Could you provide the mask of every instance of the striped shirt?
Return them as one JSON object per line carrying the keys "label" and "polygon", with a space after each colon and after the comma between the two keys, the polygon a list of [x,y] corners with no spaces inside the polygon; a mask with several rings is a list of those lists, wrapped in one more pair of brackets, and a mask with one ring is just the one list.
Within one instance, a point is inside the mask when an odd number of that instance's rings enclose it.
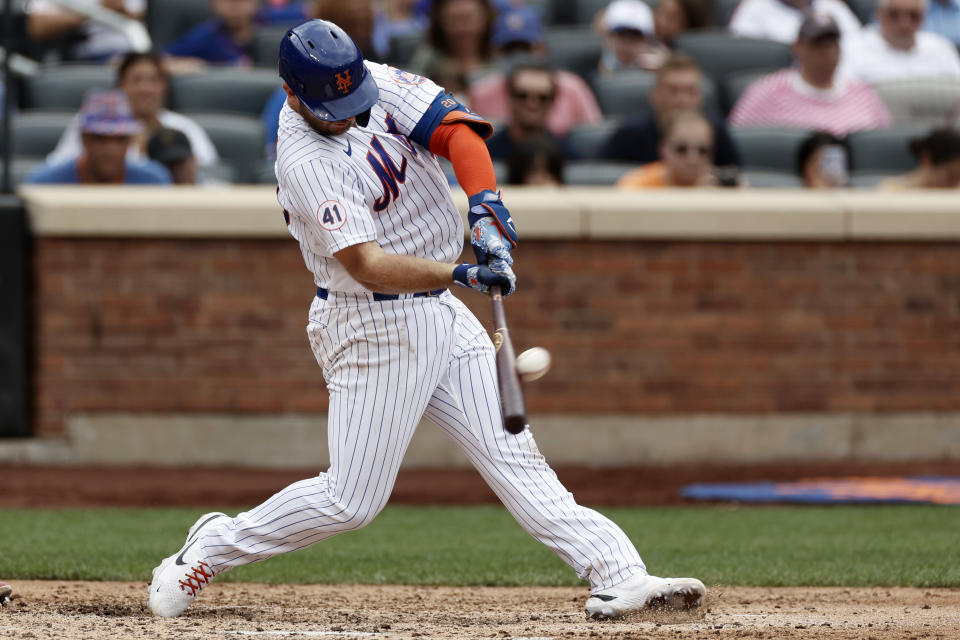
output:
{"label": "striped shirt", "polygon": [[730,123],[735,126],[775,126],[823,131],[839,136],[844,136],[854,131],[888,127],[892,122],[892,117],[883,102],[871,87],[857,80],[835,77],[835,86],[827,91],[814,88],[803,80],[799,72],[793,69],[786,69],[763,77],[751,84],[737,102],[730,116]]}
{"label": "striped shirt", "polygon": [[353,127],[341,136],[324,136],[314,131],[299,114],[285,104],[280,115],[276,169],[279,199],[291,234],[298,240],[307,267],[314,275],[315,284],[332,291],[359,293],[366,291],[333,256],[337,252],[352,245],[375,240],[386,253],[415,256],[439,262],[454,262],[462,251],[464,232],[461,219],[436,156],[426,149],[437,111],[434,104],[443,90],[430,80],[383,65],[365,61],[379,88],[379,101],[372,109],[368,127]]}

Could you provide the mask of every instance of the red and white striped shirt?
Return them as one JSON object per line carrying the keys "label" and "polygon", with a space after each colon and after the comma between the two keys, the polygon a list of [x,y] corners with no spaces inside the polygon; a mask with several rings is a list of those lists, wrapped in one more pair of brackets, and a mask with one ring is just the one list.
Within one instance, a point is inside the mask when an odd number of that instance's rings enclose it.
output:
{"label": "red and white striped shirt", "polygon": [[737,102],[730,116],[730,123],[736,126],[778,126],[823,131],[839,136],[844,136],[854,131],[883,128],[891,126],[892,118],[888,110],[878,95],[869,85],[853,79],[836,77],[834,87],[828,90],[817,89],[804,81],[796,69],[786,69],[761,78],[751,84]]}

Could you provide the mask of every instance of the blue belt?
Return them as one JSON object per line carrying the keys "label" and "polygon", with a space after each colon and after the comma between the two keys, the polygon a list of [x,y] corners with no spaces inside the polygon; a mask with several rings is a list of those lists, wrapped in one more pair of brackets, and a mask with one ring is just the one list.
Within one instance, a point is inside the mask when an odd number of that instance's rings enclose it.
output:
{"label": "blue belt", "polygon": [[[372,295],[374,301],[384,301],[399,300],[402,294],[389,294],[373,292]],[[435,297],[440,295],[447,291],[446,287],[439,289],[413,293],[411,297]],[[326,300],[329,294],[328,290],[318,286],[316,295],[322,299]]]}

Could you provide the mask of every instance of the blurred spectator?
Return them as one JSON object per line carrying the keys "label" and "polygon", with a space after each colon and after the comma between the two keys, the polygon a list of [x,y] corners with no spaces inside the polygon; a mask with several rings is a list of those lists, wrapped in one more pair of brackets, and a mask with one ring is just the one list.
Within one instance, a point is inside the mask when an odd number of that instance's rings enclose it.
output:
{"label": "blurred spectator", "polygon": [[166,47],[165,51],[171,58],[166,62],[173,73],[180,73],[196,71],[209,64],[232,66],[251,66],[251,49],[257,29],[262,25],[299,22],[307,19],[305,5],[296,4],[285,7],[260,7],[259,0],[208,0],[214,17],[194,27]]}
{"label": "blurred spectator", "polygon": [[[627,121],[616,130],[606,143],[600,155],[604,158],[644,164],[657,161],[663,125],[673,114],[682,111],[699,111],[703,108],[702,72],[693,58],[683,53],[674,53],[657,73],[657,81],[648,98],[653,109],[652,114]],[[714,163],[719,166],[740,165],[739,151],[722,118],[715,114],[707,114],[715,132]]]}
{"label": "blurred spectator", "polygon": [[840,31],[835,21],[828,16],[816,16],[805,19],[792,49],[798,67],[779,71],[761,78],[751,84],[737,102],[730,116],[730,123],[736,126],[778,126],[810,129],[828,132],[838,136],[844,136],[853,131],[888,127],[893,119],[883,102],[872,88],[859,80],[844,77],[836,73],[840,57]]}
{"label": "blurred spectator", "polygon": [[614,0],[604,10],[600,24],[604,34],[604,47],[599,65],[599,73],[613,73],[626,69],[655,70],[661,66],[669,53],[668,49],[656,39],[653,13],[647,4],[641,0]]}
{"label": "blurred spectator", "polygon": [[[219,160],[216,149],[208,136],[198,124],[186,116],[164,109],[168,86],[168,80],[161,61],[157,55],[148,53],[128,53],[118,67],[116,86],[127,94],[133,114],[142,126],[140,133],[132,137],[128,155],[129,160],[141,159],[146,151],[147,139],[152,132],[162,127],[182,131],[190,142],[191,147],[199,165],[206,166],[216,164]],[[47,163],[59,163],[75,159],[82,151],[80,128],[81,117],[77,117],[67,128],[54,150],[47,158]]]}
{"label": "blurred spectator", "polygon": [[706,28],[713,24],[712,12],[709,4],[696,0],[661,0],[654,11],[655,35],[660,42],[672,48],[676,37],[686,31]]}
{"label": "blurred spectator", "polygon": [[392,38],[417,33],[425,32],[428,25],[428,20],[426,15],[417,10],[417,0],[383,0],[375,13],[372,38],[374,51],[382,58],[387,59],[390,53]]}
{"label": "blurred spectator", "polygon": [[553,71],[545,65],[533,63],[516,65],[507,78],[507,84],[510,96],[510,116],[506,126],[501,128],[486,141],[492,158],[504,160],[509,157],[515,145],[526,140],[540,136],[553,138],[569,160],[576,156],[563,142],[552,135],[547,126],[547,115],[556,97],[557,86]]}
{"label": "blurred spectator", "polygon": [[492,58],[491,34],[495,11],[489,0],[434,0],[431,7],[430,18],[426,41],[417,47],[408,65],[409,71],[429,77],[452,93],[465,93],[469,76],[487,70]]}
{"label": "blurred spectator", "polygon": [[[65,8],[52,0],[29,0],[26,5],[26,26],[29,37],[36,41],[51,41],[62,39],[67,41],[66,59],[74,61],[95,62],[105,62],[116,56],[131,51],[131,43],[124,34],[117,30]],[[146,13],[146,0],[78,0],[83,5],[99,7],[136,20],[142,20]]]}
{"label": "blurred spectator", "polygon": [[143,126],[133,116],[126,94],[118,90],[95,90],[87,92],[80,116],[80,126],[82,133],[83,154],[79,158],[56,164],[46,164],[36,170],[27,177],[26,184],[170,184],[171,178],[165,167],[151,161],[135,162],[126,159],[127,151],[133,136],[141,132]]}
{"label": "blurred spectator", "polygon": [[374,9],[372,0],[315,0],[308,11],[310,18],[317,18],[333,22],[344,29],[362,51],[366,60],[385,61],[389,53],[389,47],[382,51],[376,49],[374,39]]}
{"label": "blurred spectator", "polygon": [[185,135],[179,130],[162,128],[155,131],[147,142],[147,154],[150,159],[166,167],[170,174],[174,184],[189,185],[197,185],[197,164],[189,142]]}
{"label": "blurred spectator", "polygon": [[910,150],[917,159],[918,165],[916,169],[904,175],[887,179],[880,185],[883,190],[930,189],[957,189],[960,185],[960,132],[947,128],[934,130],[925,136],[910,141]]}
{"label": "blurred spectator", "polygon": [[[555,71],[556,96],[547,116],[548,127],[555,136],[564,137],[574,125],[600,123],[604,119],[592,91],[585,81],[578,75],[562,69]],[[499,15],[493,33],[493,42],[496,52],[504,63],[518,64],[530,60],[533,56],[542,57],[546,50],[543,41],[543,29],[537,14],[529,8],[503,10]],[[471,109],[493,121],[503,121],[507,119],[510,108],[510,100],[505,74],[497,71],[472,83],[469,88],[469,102]]]}
{"label": "blurred spectator", "polygon": [[926,0],[880,0],[876,10],[877,23],[864,29],[860,37],[851,43],[844,58],[843,71],[868,83],[925,77],[939,77],[960,78],[960,57],[954,45],[941,35],[919,30],[924,20]]}
{"label": "blurred spectator", "polygon": [[803,180],[805,187],[815,189],[825,189],[845,187],[849,182],[851,166],[851,154],[847,140],[825,132],[814,132],[802,143],[797,155],[797,169],[799,177]]}
{"label": "blurred spectator", "polygon": [[805,18],[811,15],[824,15],[833,17],[845,39],[860,33],[861,24],[848,6],[840,0],[742,0],[730,19],[729,29],[734,35],[773,40],[788,44],[795,42],[800,27]]}
{"label": "blurred spectator", "polygon": [[714,138],[712,125],[703,115],[695,111],[683,111],[673,115],[665,125],[664,138],[660,147],[660,161],[648,164],[633,170],[618,180],[617,187],[624,189],[678,187],[697,187],[718,186],[719,182],[712,163]]}
{"label": "blurred spectator", "polygon": [[960,45],[960,0],[929,0],[926,7],[926,18],[922,29],[941,35],[955,44]]}
{"label": "blurred spectator", "polygon": [[564,171],[565,159],[562,151],[553,138],[545,136],[535,136],[514,146],[507,159],[508,173],[508,183],[515,185],[544,186],[558,186],[564,184]]}

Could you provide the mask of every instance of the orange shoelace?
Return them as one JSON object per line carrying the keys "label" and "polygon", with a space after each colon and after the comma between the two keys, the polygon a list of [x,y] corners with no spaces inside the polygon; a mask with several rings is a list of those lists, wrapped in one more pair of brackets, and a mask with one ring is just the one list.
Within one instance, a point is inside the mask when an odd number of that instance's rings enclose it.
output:
{"label": "orange shoelace", "polygon": [[189,567],[189,571],[185,576],[185,580],[179,580],[181,590],[186,592],[191,597],[196,595],[214,576],[211,567],[204,561],[200,561],[197,567]]}

